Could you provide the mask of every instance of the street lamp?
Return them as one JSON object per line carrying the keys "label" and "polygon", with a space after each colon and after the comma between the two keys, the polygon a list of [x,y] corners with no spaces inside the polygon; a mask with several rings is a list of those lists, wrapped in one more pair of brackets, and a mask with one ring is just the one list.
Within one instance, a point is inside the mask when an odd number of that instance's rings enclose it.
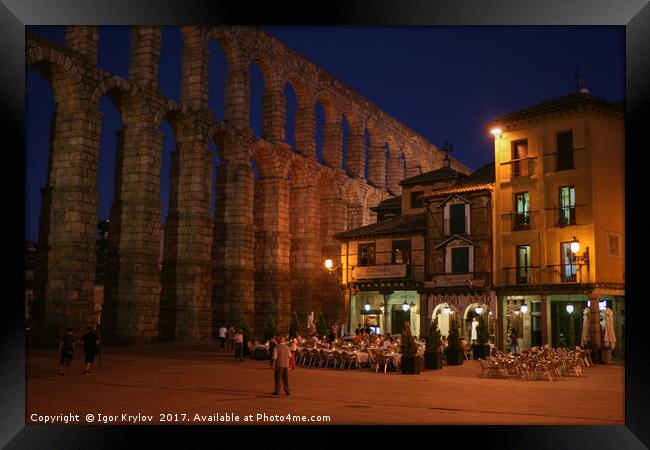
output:
{"label": "street lamp", "polygon": [[570,314],[572,314],[574,310],[574,306],[572,304],[568,304],[566,307],[566,311]]}
{"label": "street lamp", "polygon": [[402,306],[403,311],[405,312],[409,311],[410,307],[408,303],[405,301],[407,300],[405,300]]}
{"label": "street lamp", "polygon": [[447,306],[446,306],[441,309],[441,310],[443,314],[445,314],[449,315],[451,312],[451,308],[450,308]]}
{"label": "street lamp", "polygon": [[368,303],[367,302],[364,306],[365,311],[370,311],[371,307],[372,306]]}
{"label": "street lamp", "polygon": [[589,266],[589,247],[585,247],[585,252],[581,255],[577,255],[580,250],[580,242],[575,235],[570,243],[570,247],[571,251],[574,255],[576,262]]}
{"label": "street lamp", "polygon": [[498,127],[495,127],[490,130],[490,131],[495,137],[499,137],[502,133],[502,129]]}
{"label": "street lamp", "polygon": [[481,315],[483,312],[483,308],[480,306],[476,307],[475,308],[475,312],[479,315]]}
{"label": "street lamp", "polygon": [[525,300],[523,304],[522,304],[520,308],[522,313],[527,313],[528,309],[528,307],[525,302]]}

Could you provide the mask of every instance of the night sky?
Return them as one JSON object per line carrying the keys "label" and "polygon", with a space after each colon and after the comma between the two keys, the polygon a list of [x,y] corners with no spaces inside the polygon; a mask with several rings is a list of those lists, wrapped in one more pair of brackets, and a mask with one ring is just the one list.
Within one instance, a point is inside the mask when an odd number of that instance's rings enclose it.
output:
{"label": "night sky", "polygon": [[[486,127],[493,118],[542,101],[576,91],[574,75],[577,68],[584,75],[591,94],[612,101],[623,100],[625,90],[625,27],[288,27],[264,27],[264,29],[388,113],[439,147],[447,140],[454,146],[453,156],[474,170],[493,159],[493,140]],[[34,70],[26,69],[26,240],[37,240],[40,209],[40,189],[46,184],[49,144],[49,125],[54,107],[51,91],[46,80]],[[112,198],[115,150],[115,132],[121,128],[120,117],[110,100],[105,96],[99,105],[103,114],[99,172],[100,210],[98,219],[108,218]],[[100,27],[99,67],[126,79],[129,65],[130,29],[126,27]],[[181,55],[183,45],[178,27],[165,27],[163,34],[160,75],[160,90],[163,95],[178,101],[180,94]],[[212,41],[209,103],[217,119],[223,118],[223,97],[226,60],[217,43]],[[258,68],[254,65],[251,71],[251,123],[256,136],[260,135],[261,102],[264,81]],[[164,133],[161,196],[164,217],[166,213],[170,157],[174,144],[173,131],[164,121],[161,129]],[[64,27],[27,27],[31,31],[63,45]],[[295,111],[294,93],[288,92],[287,110],[291,117]],[[317,142],[322,141],[322,128],[317,130]],[[291,143],[292,126],[288,123],[287,134]],[[322,112],[317,108],[317,118],[322,119]],[[215,167],[219,163],[215,150]]]}

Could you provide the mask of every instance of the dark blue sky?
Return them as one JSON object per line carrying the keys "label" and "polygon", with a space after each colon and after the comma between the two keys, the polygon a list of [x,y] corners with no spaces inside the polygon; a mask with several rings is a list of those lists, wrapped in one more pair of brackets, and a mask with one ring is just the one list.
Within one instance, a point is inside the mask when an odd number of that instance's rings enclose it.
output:
{"label": "dark blue sky", "polygon": [[[453,156],[474,169],[493,159],[493,145],[487,126],[493,117],[577,90],[573,76],[577,67],[585,76],[591,93],[611,101],[623,100],[625,88],[625,35],[623,27],[277,27],[262,27],[293,49],[435,144],[441,146],[446,139],[455,147]],[[30,68],[26,73],[27,90],[26,101],[26,239],[37,240],[40,209],[40,189],[46,182],[49,124],[54,107],[51,92],[46,81]],[[108,217],[112,195],[115,149],[115,132],[121,127],[119,115],[108,98],[104,97],[100,105],[103,115],[99,173],[100,219]],[[130,29],[125,27],[100,27],[99,67],[117,75],[128,76]],[[160,91],[170,98],[179,99],[182,43],[178,27],[166,27],[162,36]],[[226,68],[225,58],[216,42],[212,42],[209,103],[217,118],[223,118],[223,81]],[[253,66],[251,82],[251,118],[254,131],[259,137],[263,81],[258,68]],[[161,192],[164,218],[166,211],[170,154],[174,146],[174,135],[165,121],[161,129],[165,133]],[[64,27],[29,27],[31,31],[63,44]],[[288,113],[293,115],[295,100],[288,100]],[[316,139],[323,139],[319,128]]]}

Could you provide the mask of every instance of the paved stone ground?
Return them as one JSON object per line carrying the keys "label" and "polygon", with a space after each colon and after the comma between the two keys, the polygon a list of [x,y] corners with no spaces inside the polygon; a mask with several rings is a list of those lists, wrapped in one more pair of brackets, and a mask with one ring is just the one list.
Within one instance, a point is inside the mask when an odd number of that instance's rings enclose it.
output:
{"label": "paved stone ground", "polygon": [[[568,377],[556,382],[488,379],[478,377],[479,365],[474,361],[416,375],[407,375],[300,367],[290,373],[291,396],[272,397],[273,373],[268,362],[249,360],[238,362],[232,360],[232,353],[216,353],[214,343],[199,344],[161,344],[126,347],[104,347],[101,366],[95,368],[90,376],[83,376],[83,357],[79,352],[75,357],[70,375],[57,376],[57,351],[29,350],[27,358],[26,407],[28,424],[33,413],[40,415],[80,414],[79,424],[84,424],[86,414],[92,413],[96,424],[99,414],[116,417],[108,423],[126,423],[121,414],[153,416],[151,421],[138,423],[162,424],[160,414],[172,414],[171,418],[186,421],[171,423],[200,424],[227,413],[239,416],[239,422],[229,420],[229,424],[246,423],[245,416],[252,415],[252,424],[288,423],[286,415],[329,415],[331,424],[603,424],[622,425],[624,421],[624,366],[619,364],[589,368],[583,377]],[[284,420],[257,420],[257,414],[282,415]],[[194,420],[196,414],[207,417]]]}

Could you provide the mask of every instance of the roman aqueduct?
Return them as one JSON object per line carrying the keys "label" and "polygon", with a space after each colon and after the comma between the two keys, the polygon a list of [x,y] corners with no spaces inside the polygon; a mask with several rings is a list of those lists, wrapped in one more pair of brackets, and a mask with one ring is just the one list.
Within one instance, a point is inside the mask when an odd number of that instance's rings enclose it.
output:
{"label": "roman aqueduct", "polygon": [[[118,135],[114,195],[110,218],[108,261],[101,321],[107,343],[143,343],[158,340],[192,341],[210,338],[223,321],[243,317],[258,329],[269,314],[275,317],[280,329],[286,329],[292,309],[303,323],[309,311],[322,311],[329,320],[343,321],[343,295],[338,286],[338,279],[321,269],[324,258],[338,259],[341,250],[334,233],[373,222],[374,218],[369,208],[392,195],[400,195],[399,180],[442,166],[442,153],[431,143],[262,30],[250,27],[181,27],[183,43],[180,102],[163,97],[158,89],[162,26],[133,26],[128,80],[97,68],[99,34],[96,26],[67,27],[63,46],[28,32],[26,38],[26,64],[48,79],[56,106],[52,121],[47,185],[43,188],[34,294],[30,327],[34,342],[53,342],[68,325],[78,329],[95,323],[93,308],[98,210],[97,172],[102,118],[98,101],[108,95],[119,112],[123,126]],[[210,42],[215,39],[228,58],[223,119],[217,121],[208,106]],[[177,141],[172,157],[168,214],[161,225],[160,176],[163,120],[169,121]],[[250,128],[250,66],[256,63],[264,77],[262,133],[257,139]],[[288,82],[297,94],[293,146],[285,140],[286,103],[284,87]],[[316,101],[324,106],[322,161],[316,156]],[[213,159],[210,143],[215,143],[221,160],[216,177],[216,195],[212,197]],[[343,117],[348,122],[347,151],[343,152]],[[159,262],[161,236],[164,236],[162,267]],[[454,160],[451,165],[460,170],[467,168]]]}

